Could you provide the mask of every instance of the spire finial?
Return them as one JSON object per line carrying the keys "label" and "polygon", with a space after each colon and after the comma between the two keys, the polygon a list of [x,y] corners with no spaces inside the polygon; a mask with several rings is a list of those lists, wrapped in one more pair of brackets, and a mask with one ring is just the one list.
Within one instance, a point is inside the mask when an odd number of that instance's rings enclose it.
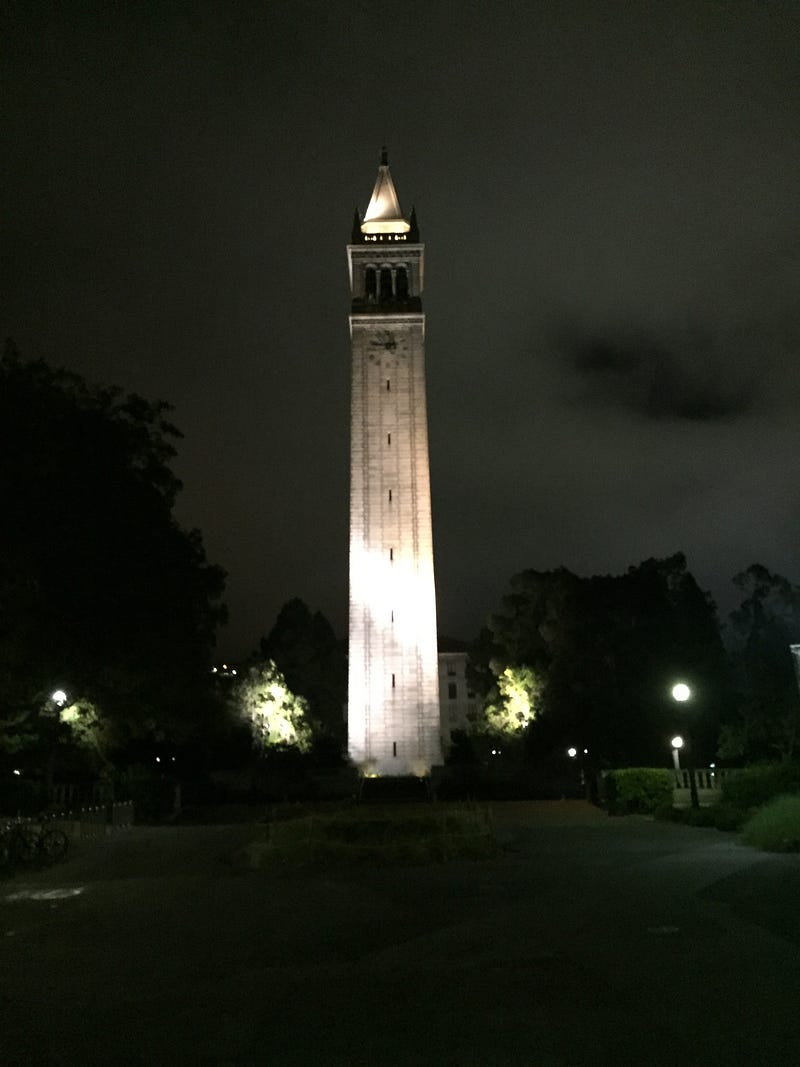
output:
{"label": "spire finial", "polygon": [[388,151],[386,145],[382,145],[380,165],[383,166],[388,166]]}

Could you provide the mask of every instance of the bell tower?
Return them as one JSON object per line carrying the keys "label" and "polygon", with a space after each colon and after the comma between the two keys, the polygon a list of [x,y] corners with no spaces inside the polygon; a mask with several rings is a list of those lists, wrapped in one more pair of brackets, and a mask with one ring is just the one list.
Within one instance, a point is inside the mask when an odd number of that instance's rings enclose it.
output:
{"label": "bell tower", "polygon": [[350,495],[348,745],[350,757],[366,776],[428,775],[431,767],[442,762],[440,744],[437,640],[424,356],[425,319],[421,300],[424,276],[424,245],[420,243],[414,211],[408,220],[402,214],[384,147],[372,196],[363,220],[356,211],[351,242],[347,248],[351,297],[351,472]]}

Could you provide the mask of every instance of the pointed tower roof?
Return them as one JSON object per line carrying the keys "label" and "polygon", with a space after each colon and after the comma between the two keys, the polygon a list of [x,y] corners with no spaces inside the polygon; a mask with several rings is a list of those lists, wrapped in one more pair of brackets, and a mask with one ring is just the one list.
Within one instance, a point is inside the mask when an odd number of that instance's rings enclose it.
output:
{"label": "pointed tower roof", "polygon": [[388,156],[385,145],[382,150],[380,166],[371,199],[360,228],[362,234],[407,233],[410,229],[410,224],[403,216],[388,165]]}

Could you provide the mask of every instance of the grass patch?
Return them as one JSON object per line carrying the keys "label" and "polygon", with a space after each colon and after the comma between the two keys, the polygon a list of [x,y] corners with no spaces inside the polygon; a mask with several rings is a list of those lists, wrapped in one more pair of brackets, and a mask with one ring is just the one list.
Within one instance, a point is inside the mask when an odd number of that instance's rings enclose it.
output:
{"label": "grass patch", "polygon": [[271,822],[264,827],[262,837],[249,848],[257,860],[252,866],[269,866],[273,863],[402,865],[432,863],[464,858],[479,859],[493,855],[497,850],[491,813],[487,806],[463,805],[409,806],[349,809],[335,813],[310,813],[299,817]]}
{"label": "grass patch", "polygon": [[793,852],[800,851],[800,795],[788,794],[776,798],[755,812],[743,826],[742,836],[745,843],[766,851],[781,852]]}

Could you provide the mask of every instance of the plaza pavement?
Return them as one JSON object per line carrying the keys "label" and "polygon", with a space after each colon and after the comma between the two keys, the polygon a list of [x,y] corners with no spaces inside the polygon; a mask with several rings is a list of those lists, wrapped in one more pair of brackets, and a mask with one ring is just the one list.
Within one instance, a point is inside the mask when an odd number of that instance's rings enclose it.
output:
{"label": "plaza pavement", "polygon": [[247,825],[138,827],[98,844],[83,844],[65,865],[0,883],[0,1064],[137,1064],[503,1065],[800,1064],[800,856],[772,856],[750,850],[729,835],[635,818],[613,819],[580,802],[494,805],[502,852],[495,859],[418,867],[303,872],[290,868],[242,871],[228,860],[253,833]]}

